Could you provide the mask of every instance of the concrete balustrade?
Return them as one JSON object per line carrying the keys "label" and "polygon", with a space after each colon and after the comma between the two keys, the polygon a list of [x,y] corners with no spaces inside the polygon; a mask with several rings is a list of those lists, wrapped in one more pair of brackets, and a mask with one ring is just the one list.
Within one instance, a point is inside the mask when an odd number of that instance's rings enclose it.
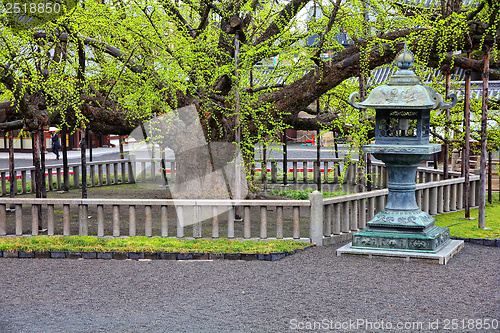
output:
{"label": "concrete balustrade", "polygon": [[[107,161],[87,162],[89,172],[88,187],[114,185],[139,182],[153,182],[160,178],[163,184],[174,184],[176,179],[176,165],[175,160],[164,160],[162,164],[161,160],[142,159],[136,158],[134,154],[128,154],[128,160],[123,159]],[[344,158],[321,159],[319,166],[316,159],[287,159],[292,166],[292,180],[288,179],[290,184],[316,184],[318,177],[325,184],[338,184],[340,179],[346,184],[366,184],[361,175],[362,165],[356,160],[348,160]],[[290,170],[284,165],[281,158],[268,161],[256,161],[260,166],[261,176],[259,181],[265,189],[272,184],[283,184],[283,178]],[[21,182],[21,193],[35,193],[35,186],[31,181],[34,177],[34,167],[17,168],[13,175],[17,182]],[[372,182],[372,189],[379,189],[386,188],[388,179],[385,164],[378,162],[372,162],[369,177]],[[63,189],[62,174],[62,166],[50,166],[45,169],[47,191],[55,190],[59,191]],[[416,178],[417,183],[423,183],[442,178],[443,171],[430,168],[418,168]],[[70,189],[80,189],[81,166],[77,163],[68,164],[69,173],[73,180]],[[0,170],[1,195],[7,197],[9,170]],[[456,172],[449,172],[451,180],[461,176]],[[307,180],[311,171],[307,168],[310,163],[312,167],[313,180]],[[255,174],[255,168],[250,171]],[[270,179],[267,178],[270,169]],[[163,164],[166,170],[161,169]],[[17,193],[17,186],[14,187]],[[30,182],[31,186],[26,185]]]}
{"label": "concrete balustrade", "polygon": [[[126,199],[64,199],[0,198],[0,236],[15,235],[38,235],[38,224],[47,225],[47,235],[84,235],[124,237],[140,234],[147,236],[174,236],[185,239],[185,228],[191,228],[193,238],[207,237],[216,238],[221,237],[249,239],[293,239],[310,241],[321,245],[348,239],[353,232],[365,228],[368,221],[384,208],[388,193],[387,189],[377,190],[323,199],[321,193],[311,193],[309,200],[146,200]],[[461,210],[463,206],[464,177],[417,184],[416,189],[417,204],[432,215],[443,212]],[[479,176],[470,175],[470,203],[473,208],[478,205]],[[192,225],[191,220],[198,221],[203,212],[213,212],[210,219]],[[241,207],[243,222],[235,222],[235,207]],[[202,226],[206,223],[211,223],[211,233],[204,234]],[[24,220],[29,214],[24,214],[23,208],[31,212],[30,221]],[[15,206],[15,213],[6,211],[9,206]],[[42,209],[42,220],[39,220],[39,209]],[[138,221],[141,221],[141,230],[138,230]],[[303,221],[301,221],[301,209],[303,213]],[[309,228],[305,227],[304,223],[308,223]],[[103,164],[102,170],[107,169]]]}

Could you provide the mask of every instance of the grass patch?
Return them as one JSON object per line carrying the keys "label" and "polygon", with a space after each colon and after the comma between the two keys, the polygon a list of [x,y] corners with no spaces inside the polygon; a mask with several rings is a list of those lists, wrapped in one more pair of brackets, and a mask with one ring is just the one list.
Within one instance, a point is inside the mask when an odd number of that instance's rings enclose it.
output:
{"label": "grass patch", "polygon": [[[306,188],[308,189],[300,190],[293,190],[289,189],[285,190],[274,190],[270,191],[271,196],[272,195],[281,196],[287,197],[298,200],[308,200],[309,198],[309,194],[313,192],[316,189],[310,188]],[[333,192],[322,192],[324,198],[340,196],[349,194],[340,190],[339,191]]]}
{"label": "grass patch", "polygon": [[199,240],[183,240],[172,238],[153,237],[135,236],[137,237],[107,239],[88,236],[36,236],[32,237],[24,237],[0,238],[0,250],[7,251],[77,251],[92,252],[96,251],[103,252],[177,252],[186,253],[190,252],[203,253],[263,253],[267,254],[271,252],[289,252],[309,245],[311,244],[289,240],[245,241],[222,239],[214,240],[197,239]]}
{"label": "grass patch", "polygon": [[500,238],[500,203],[496,197],[491,204],[487,203],[486,206],[486,215],[485,224],[488,229],[478,229],[478,209],[476,208],[470,210],[470,215],[476,219],[472,220],[460,219],[464,217],[464,211],[443,214],[436,216],[436,220],[435,225],[442,227],[448,227],[450,230],[450,235],[454,237],[471,238],[487,238],[491,239],[496,238]]}

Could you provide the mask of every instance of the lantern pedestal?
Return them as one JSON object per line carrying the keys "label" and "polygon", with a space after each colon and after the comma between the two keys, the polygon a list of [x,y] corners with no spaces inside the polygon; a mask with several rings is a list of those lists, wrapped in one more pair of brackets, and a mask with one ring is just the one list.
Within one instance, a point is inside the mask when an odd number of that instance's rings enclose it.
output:
{"label": "lantern pedestal", "polygon": [[415,180],[417,168],[420,162],[430,158],[432,154],[440,151],[439,145],[429,143],[430,133],[430,110],[435,109],[449,109],[455,106],[457,99],[455,95],[447,96],[453,100],[446,104],[442,96],[429,86],[422,85],[419,79],[412,70],[414,59],[406,44],[404,50],[396,59],[398,70],[389,79],[388,84],[375,87],[367,98],[361,102],[356,102],[357,92],[351,94],[349,100],[352,106],[359,109],[376,109],[375,126],[375,144],[363,146],[364,153],[370,153],[385,163],[388,173],[388,186],[389,194],[385,209],[375,215],[373,219],[367,223],[368,228],[353,235],[351,248],[371,250],[431,253],[436,253],[447,246],[450,242],[449,229],[434,226],[435,219],[419,209],[415,196],[416,185]]}
{"label": "lantern pedestal", "polygon": [[353,235],[352,248],[375,249],[427,252],[434,253],[440,250],[450,242],[449,229],[434,226],[435,219],[427,213],[420,210],[416,202],[415,194],[416,186],[415,180],[417,168],[420,162],[430,158],[431,154],[440,151],[440,146],[436,144],[412,145],[393,145],[375,144],[363,147],[364,153],[372,153],[376,158],[385,162],[388,173],[388,186],[389,194],[385,209],[375,215],[373,219],[367,223],[368,228]]}
{"label": "lantern pedestal", "polygon": [[359,248],[352,248],[351,243],[337,249],[337,256],[348,255],[364,256],[370,258],[380,257],[395,258],[399,258],[406,261],[415,260],[421,260],[427,262],[438,264],[446,265],[452,257],[462,249],[464,245],[464,240],[452,240],[444,247],[436,253],[415,252],[392,250],[386,250],[380,249],[376,250]]}

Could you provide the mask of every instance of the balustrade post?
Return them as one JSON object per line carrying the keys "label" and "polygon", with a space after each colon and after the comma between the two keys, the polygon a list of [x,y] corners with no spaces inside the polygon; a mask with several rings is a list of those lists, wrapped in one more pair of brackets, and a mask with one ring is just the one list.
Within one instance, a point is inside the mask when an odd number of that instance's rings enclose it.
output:
{"label": "balustrade post", "polygon": [[478,181],[475,181],[475,191],[474,189],[475,196],[474,200],[475,204],[474,206],[476,207],[479,206],[480,194],[479,196],[480,186],[479,184],[480,180],[476,180]]}
{"label": "balustrade post", "polygon": [[91,164],[93,165],[90,165],[90,183],[91,187],[95,187],[95,165]]}
{"label": "balustrade post", "polygon": [[249,239],[251,236],[251,223],[250,206],[244,206],[244,237],[245,239]]}
{"label": "balustrade post", "polygon": [[261,206],[260,209],[260,238],[263,239],[267,239],[267,207],[265,206]]}
{"label": "balustrade post", "polygon": [[432,215],[436,215],[438,212],[438,189],[435,187],[434,187],[430,189],[429,206],[430,211],[429,214]]}
{"label": "balustrade post", "polygon": [[146,176],[146,164],[145,162],[141,162],[141,182],[145,182],[147,181]]}
{"label": "balustrade post", "polygon": [[53,236],[55,231],[54,218],[54,205],[52,204],[48,204],[47,207],[47,225],[48,223],[47,232],[48,236]]}
{"label": "balustrade post", "polygon": [[118,163],[114,162],[113,165],[113,182],[116,186],[118,183]]}
{"label": "balustrade post", "polygon": [[296,206],[294,206],[293,209],[293,238],[295,239],[299,239],[300,237],[300,207]]}
{"label": "balustrade post", "polygon": [[228,237],[229,239],[234,238],[234,225],[235,215],[235,211],[233,207],[231,207],[228,211],[227,217],[228,219],[227,223],[228,223],[227,231]]}
{"label": "balustrade post", "polygon": [[[212,209],[212,216],[213,214],[212,221],[212,238],[219,238],[219,223],[218,208],[217,206],[213,206]],[[247,218],[245,214],[245,219]]]}
{"label": "balustrade post", "polygon": [[111,185],[112,182],[111,177],[111,165],[108,163],[105,164],[106,172],[106,185]]}
{"label": "balustrade post", "polygon": [[146,205],[145,208],[145,236],[148,237],[152,237],[152,206],[148,205]]}
{"label": "balustrade post", "polygon": [[424,189],[423,188],[423,192],[422,199],[423,199],[422,208],[421,208],[424,212],[429,213],[430,213],[430,209],[429,200],[430,200],[429,195],[430,192],[428,188]]}
{"label": "balustrade post", "polygon": [[310,206],[310,229],[309,231],[310,235],[311,243],[316,243],[317,246],[323,246],[323,230],[324,212],[323,195],[320,191],[315,191],[309,194]]}
{"label": "balustrade post", "polygon": [[457,184],[452,184],[450,188],[450,203],[449,210],[452,211],[456,211],[457,209]]}
{"label": "balustrade post", "polygon": [[70,234],[70,205],[68,204],[64,204],[63,207],[63,235],[65,236],[69,236]]}
{"label": "balustrade post", "polygon": [[348,201],[342,203],[342,221],[341,232],[344,233],[349,233],[349,203]]}
{"label": "balustrade post", "polygon": [[102,205],[97,205],[97,215],[98,233],[98,237],[104,237],[104,206]]}
{"label": "balustrade post", "polygon": [[476,181],[471,181],[470,184],[470,199],[469,197],[470,206],[471,208],[476,206]]}
{"label": "balustrade post", "polygon": [[457,202],[457,210],[462,210],[463,208],[463,200],[464,192],[463,194],[464,188],[464,183],[459,183],[458,185]]}
{"label": "balustrade post", "polygon": [[275,184],[277,183],[277,165],[276,161],[272,161],[271,164],[271,173],[272,183]]}
{"label": "balustrade post", "polygon": [[359,208],[358,201],[356,200],[352,201],[351,202],[351,208],[350,227],[350,231],[356,231],[359,229],[358,226],[358,206]]}
{"label": "balustrade post", "polygon": [[176,177],[176,164],[173,160],[173,162],[171,162],[171,179],[170,183],[175,183]]}
{"label": "balustrade post", "polygon": [[134,205],[129,205],[129,236],[132,237],[136,236],[136,230],[137,232],[136,225],[136,206]]}
{"label": "balustrade post", "polygon": [[112,218],[113,232],[113,236],[115,237],[119,237],[120,235],[120,218],[119,205],[113,205],[113,214]]}
{"label": "balustrade post", "polygon": [[21,173],[22,190],[22,193],[25,194],[27,193],[27,177],[26,170],[22,170]]}
{"label": "balustrade post", "polygon": [[136,170],[136,157],[134,153],[129,153],[128,171],[128,175],[129,179],[128,178],[129,183],[134,183],[136,182],[135,178]]}
{"label": "balustrade post", "polygon": [[333,204],[333,234],[338,235],[342,234],[341,233],[341,208],[342,210],[341,204],[337,203],[335,204]]}
{"label": "balustrade post", "polygon": [[82,204],[80,205],[79,206],[79,235],[82,236],[88,236],[88,205]]}
{"label": "balustrade post", "polygon": [[332,213],[333,208],[333,204],[327,204],[329,205],[324,205],[324,207],[325,219],[323,228],[324,232],[323,235],[327,237],[330,237],[332,233],[332,227],[333,211]]}
{"label": "balustrade post", "polygon": [[32,211],[32,230],[31,232],[32,236],[37,236],[38,234],[39,221],[38,214],[38,206],[40,205],[33,204],[31,205]]}
{"label": "balustrade post", "polygon": [[168,206],[161,205],[161,236],[164,237],[168,237]]}
{"label": "balustrade post", "polygon": [[0,204],[0,236],[5,236],[7,233],[7,219],[6,204]]}
{"label": "balustrade post", "polygon": [[52,169],[53,170],[52,168],[48,168],[48,190],[51,191],[53,190],[53,176],[52,171],[53,173]]}
{"label": "balustrade post", "polygon": [[184,207],[182,206],[176,206],[177,218],[177,238],[183,238],[184,236]]}
{"label": "balustrade post", "polygon": [[[202,223],[201,221],[199,222],[195,222],[193,225],[193,237],[196,238],[201,238],[202,236]],[[199,220],[200,212],[201,207],[197,205],[196,204],[193,208],[194,222]]]}
{"label": "balustrade post", "polygon": [[128,163],[123,162],[119,164],[121,164],[121,182],[119,183],[124,184],[128,183],[127,182],[126,177],[127,172],[126,174],[126,164]]}
{"label": "balustrade post", "polygon": [[99,186],[103,186],[103,166],[102,164],[98,164],[98,184]]}
{"label": "balustrade post", "polygon": [[366,199],[360,199],[359,202],[359,229],[365,229],[366,227],[367,220],[366,219]]}
{"label": "balustrade post", "polygon": [[80,184],[79,186],[80,180],[80,167],[78,166],[73,166],[73,178],[74,188],[76,189],[80,188]]}
{"label": "balustrade post", "polygon": [[[23,230],[23,216],[22,205],[20,204],[15,204],[15,210],[16,230],[16,236],[22,236]],[[36,215],[38,216],[38,212]]]}
{"label": "balustrade post", "polygon": [[450,185],[445,185],[443,189],[443,204],[444,202],[443,211],[445,212],[449,212],[450,210],[450,189]]}
{"label": "balustrade post", "polygon": [[276,207],[277,219],[277,223],[276,221],[277,229],[277,239],[282,239],[283,237],[283,206],[278,206]]}
{"label": "balustrade post", "polygon": [[438,194],[437,195],[437,214],[442,214],[444,211],[444,186],[439,186],[437,190]]}
{"label": "balustrade post", "polygon": [[56,168],[56,183],[57,189],[58,191],[62,190],[62,183],[61,172],[61,168],[57,167],[59,168]]}

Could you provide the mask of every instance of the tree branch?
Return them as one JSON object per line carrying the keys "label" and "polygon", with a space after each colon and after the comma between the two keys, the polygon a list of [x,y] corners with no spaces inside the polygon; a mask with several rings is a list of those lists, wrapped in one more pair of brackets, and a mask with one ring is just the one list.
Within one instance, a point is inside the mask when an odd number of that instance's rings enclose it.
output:
{"label": "tree branch", "polygon": [[[428,65],[436,68],[443,65],[449,65],[454,64],[452,66],[464,69],[468,69],[474,72],[482,72],[484,68],[484,60],[475,60],[460,56],[455,56],[447,54],[442,62],[440,62],[440,57],[436,54],[430,54]],[[490,67],[489,72],[490,78],[496,79],[500,79],[500,70],[494,67]]]}
{"label": "tree branch", "polygon": [[337,0],[331,15],[330,16],[326,29],[321,36],[319,43],[316,47],[317,47],[317,51],[315,53],[312,58],[314,62],[315,62],[317,66],[320,66],[321,60],[320,56],[324,43],[326,39],[326,35],[330,32],[333,26],[334,21],[336,20],[337,14],[341,4],[342,0]]}
{"label": "tree branch", "polygon": [[256,88],[251,88],[245,89],[242,91],[249,93],[255,93],[264,90],[274,89],[279,88],[281,88],[285,85],[283,84],[275,84],[277,85],[268,86],[264,86]]}
{"label": "tree branch", "polygon": [[23,120],[14,120],[16,121],[6,122],[0,123],[0,131],[8,131],[21,129],[24,127],[24,123]]}
{"label": "tree branch", "polygon": [[173,16],[176,25],[179,30],[183,32],[187,32],[190,37],[195,38],[196,38],[196,30],[191,27],[181,14],[176,6],[169,0],[163,0],[163,6],[166,11],[167,12],[171,15]]}
{"label": "tree branch", "polygon": [[310,0],[291,0],[285,7],[278,15],[276,19],[274,20],[266,30],[253,44],[255,46],[263,43],[268,41],[283,31],[283,27],[287,26],[289,22]]}

